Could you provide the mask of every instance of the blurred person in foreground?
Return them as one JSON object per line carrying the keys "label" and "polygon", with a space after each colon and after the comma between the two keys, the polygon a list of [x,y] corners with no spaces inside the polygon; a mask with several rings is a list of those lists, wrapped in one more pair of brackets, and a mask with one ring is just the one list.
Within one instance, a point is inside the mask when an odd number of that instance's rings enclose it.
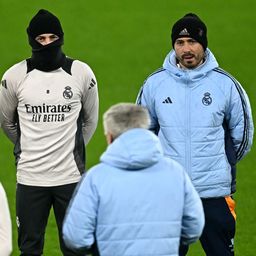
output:
{"label": "blurred person in foreground", "polygon": [[[233,194],[236,189],[236,165],[250,150],[253,139],[253,125],[250,104],[246,93],[238,81],[228,73],[220,68],[213,54],[207,47],[207,28],[203,21],[195,14],[189,13],[180,19],[173,25],[171,37],[173,49],[167,56],[162,67],[147,78],[137,98],[137,103],[147,108],[151,117],[150,129],[158,135],[164,150],[165,155],[177,161],[185,168],[202,200],[205,216],[205,227],[200,241],[204,250],[207,255],[222,256],[229,256],[234,255],[235,222],[236,218]],[[189,247],[182,245],[180,255],[186,255]]]}
{"label": "blurred person in foreground", "polygon": [[0,181],[0,255],[3,256],[7,256],[11,255],[12,249],[12,229],[10,213],[9,209],[8,202],[5,191]]}
{"label": "blurred person in foreground", "polygon": [[69,247],[81,251],[86,250],[96,241],[100,255],[124,256],[141,255],[178,255],[180,239],[183,243],[188,244],[196,241],[201,234],[204,223],[204,216],[201,201],[185,171],[180,165],[171,159],[164,157],[159,139],[153,133],[148,130],[150,118],[146,109],[131,103],[121,103],[111,107],[103,116],[106,140],[109,145],[100,158],[101,163],[95,166],[83,177],[74,194],[66,214],[63,227],[64,240]]}
{"label": "blurred person in foreground", "polygon": [[76,255],[65,246],[62,239],[62,224],[66,209],[75,187],[85,169],[85,146],[91,138],[97,126],[98,114],[98,96],[96,79],[92,70],[88,65],[78,60],[74,60],[66,56],[62,50],[64,35],[59,19],[47,10],[40,10],[31,20],[27,29],[29,43],[32,48],[32,57],[18,63],[7,70],[3,77],[0,92],[0,122],[5,133],[15,145],[14,151],[17,165],[17,177],[16,208],[18,231],[18,245],[22,256],[35,255],[43,255],[44,239],[45,231],[50,210],[52,206],[58,227],[61,252],[66,256]]}

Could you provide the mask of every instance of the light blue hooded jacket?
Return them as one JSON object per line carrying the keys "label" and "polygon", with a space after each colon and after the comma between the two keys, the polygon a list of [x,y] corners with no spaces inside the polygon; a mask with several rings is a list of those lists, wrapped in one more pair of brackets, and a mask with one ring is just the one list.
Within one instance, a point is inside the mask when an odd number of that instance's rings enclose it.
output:
{"label": "light blue hooded jacket", "polygon": [[194,185],[202,198],[220,197],[229,195],[235,191],[236,175],[235,165],[240,159],[244,157],[251,147],[253,138],[253,124],[250,104],[247,96],[244,90],[237,80],[223,70],[219,68],[216,60],[212,53],[207,48],[205,62],[200,66],[194,69],[182,69],[177,67],[176,63],[175,52],[172,50],[167,56],[164,62],[163,67],[151,75],[145,82],[137,98],[137,103],[146,107],[149,111],[152,120],[151,129],[158,134],[166,155],[179,162],[185,169],[189,175]]}
{"label": "light blue hooded jacket", "polygon": [[101,157],[101,163],[92,168],[79,184],[68,209],[64,222],[63,231],[63,237],[67,246],[75,249],[90,247],[94,242],[95,233],[99,251],[101,256],[151,255],[172,256],[177,255],[181,236],[184,243],[190,243],[196,241],[201,234],[204,224],[204,216],[201,201],[188,176],[181,166],[174,161],[163,156],[162,149],[158,138],[152,132],[145,129],[132,129],[119,136],[113,143],[109,145],[105,153]]}

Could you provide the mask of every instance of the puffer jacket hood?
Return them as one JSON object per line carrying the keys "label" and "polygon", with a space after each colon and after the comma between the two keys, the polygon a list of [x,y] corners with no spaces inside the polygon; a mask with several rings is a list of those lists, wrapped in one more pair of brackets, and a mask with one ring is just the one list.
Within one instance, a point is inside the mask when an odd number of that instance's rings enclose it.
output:
{"label": "puffer jacket hood", "polygon": [[107,149],[100,158],[101,162],[111,165],[118,168],[132,170],[136,170],[148,167],[158,162],[163,155],[162,148],[158,139],[153,133],[149,131],[144,129],[137,128],[135,129],[129,130],[118,137],[117,137],[113,143],[109,145]]}
{"label": "puffer jacket hood", "polygon": [[163,66],[167,71],[171,71],[169,73],[177,78],[186,80],[188,79],[192,81],[195,81],[202,78],[203,77],[210,71],[219,66],[217,61],[212,53],[208,48],[205,53],[206,58],[204,63],[198,67],[194,69],[182,69],[177,67],[176,62],[176,57],[174,49],[170,52],[169,52],[164,61]]}

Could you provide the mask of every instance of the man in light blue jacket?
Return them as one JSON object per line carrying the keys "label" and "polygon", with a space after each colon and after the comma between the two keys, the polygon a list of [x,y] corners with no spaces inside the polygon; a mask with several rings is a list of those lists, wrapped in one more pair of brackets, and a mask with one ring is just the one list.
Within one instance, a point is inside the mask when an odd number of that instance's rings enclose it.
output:
{"label": "man in light blue jacket", "polygon": [[158,137],[148,130],[150,118],[146,108],[128,103],[121,103],[111,107],[104,115],[104,129],[109,146],[101,157],[101,163],[92,168],[87,175],[83,177],[74,194],[70,204],[64,221],[63,234],[66,245],[80,252],[85,251],[97,242],[99,252],[101,256],[165,255],[178,256],[179,243],[189,244],[196,241],[201,234],[204,224],[204,216],[201,201],[185,171],[178,163],[164,156]]}
{"label": "man in light blue jacket", "polygon": [[[164,154],[177,161],[185,168],[201,198],[203,203],[206,221],[204,230],[200,240],[206,255],[223,256],[234,255],[235,215],[232,195],[235,191],[236,179],[236,173],[235,164],[247,154],[251,147],[253,138],[253,125],[250,104],[246,93],[238,81],[224,70],[220,69],[214,56],[207,46],[207,27],[197,15],[189,13],[175,23],[172,29],[172,43],[173,49],[167,56],[162,67],[147,78],[137,98],[137,103],[146,107],[149,111],[151,118],[151,128],[158,136],[164,149]],[[181,246],[180,255],[186,255],[188,247]]]}

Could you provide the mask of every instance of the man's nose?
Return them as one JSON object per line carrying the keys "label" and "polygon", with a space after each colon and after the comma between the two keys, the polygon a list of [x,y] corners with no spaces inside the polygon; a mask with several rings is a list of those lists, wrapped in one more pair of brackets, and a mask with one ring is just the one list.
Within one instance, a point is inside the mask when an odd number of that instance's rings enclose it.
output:
{"label": "man's nose", "polygon": [[52,39],[51,38],[47,38],[46,37],[45,42],[46,45],[52,42]]}
{"label": "man's nose", "polygon": [[191,51],[191,47],[189,43],[187,42],[185,42],[183,47],[183,51],[186,52],[187,52]]}

